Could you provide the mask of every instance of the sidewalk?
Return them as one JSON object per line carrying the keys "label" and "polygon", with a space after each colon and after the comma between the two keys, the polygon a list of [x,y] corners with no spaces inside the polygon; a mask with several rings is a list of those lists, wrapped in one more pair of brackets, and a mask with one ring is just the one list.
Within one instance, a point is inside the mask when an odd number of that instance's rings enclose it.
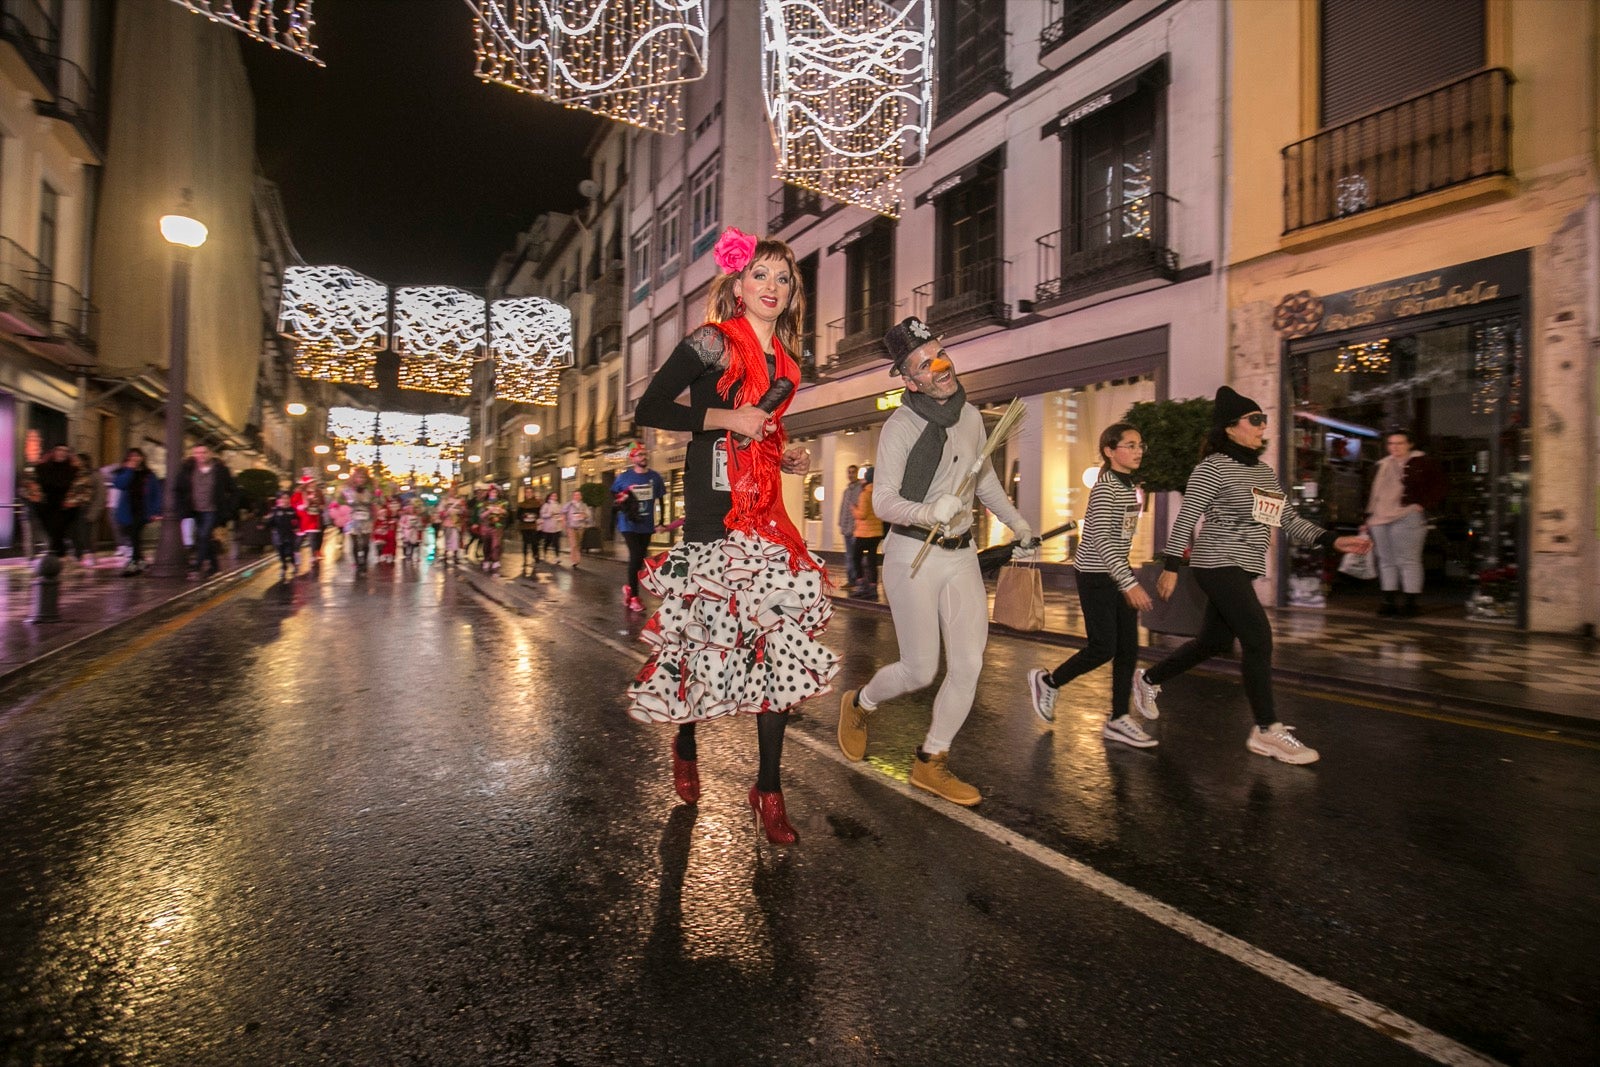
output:
{"label": "sidewalk", "polygon": [[29,675],[76,649],[85,648],[171,605],[197,603],[250,577],[271,560],[250,556],[223,560],[221,573],[206,582],[121,576],[122,560],[102,554],[96,567],[90,569],[70,560],[63,564],[58,597],[59,622],[32,623],[25,621],[33,610],[33,560],[19,558],[0,561],[0,692],[8,689]]}
{"label": "sidewalk", "polygon": [[[1275,636],[1274,673],[1281,681],[1356,695],[1380,696],[1485,715],[1517,715],[1546,726],[1573,720],[1600,724],[1600,644],[1575,638],[1533,634],[1486,625],[1387,619],[1338,608],[1267,608]],[[1062,659],[1084,644],[1085,633],[1075,591],[1045,589],[1045,630],[1026,634],[991,625],[991,633],[1063,647]],[[1142,663],[1151,663],[1186,639],[1141,631]],[[839,589],[835,595],[837,607],[888,613],[887,602],[850,599]],[[592,555],[597,566],[626,567],[624,554]],[[1220,657],[1207,667],[1236,673],[1237,659]]]}

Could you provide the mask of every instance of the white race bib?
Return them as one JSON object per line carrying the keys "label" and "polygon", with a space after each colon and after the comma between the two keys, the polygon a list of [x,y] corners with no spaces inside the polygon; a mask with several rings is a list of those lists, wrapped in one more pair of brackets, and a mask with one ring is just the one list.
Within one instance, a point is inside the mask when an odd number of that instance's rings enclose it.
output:
{"label": "white race bib", "polygon": [[729,474],[727,445],[725,439],[716,441],[713,450],[713,460],[712,487],[714,491],[723,492],[731,492],[731,484]]}
{"label": "white race bib", "polygon": [[1122,538],[1128,540],[1132,540],[1136,533],[1142,507],[1137,503],[1126,505],[1122,527]]}
{"label": "white race bib", "polygon": [[1274,528],[1280,527],[1286,498],[1284,494],[1252,487],[1252,518],[1255,522]]}

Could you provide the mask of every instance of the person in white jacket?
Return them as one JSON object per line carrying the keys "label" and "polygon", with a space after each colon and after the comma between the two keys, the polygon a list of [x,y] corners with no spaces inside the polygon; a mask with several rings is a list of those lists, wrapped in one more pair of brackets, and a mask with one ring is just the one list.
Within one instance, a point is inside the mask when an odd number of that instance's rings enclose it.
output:
{"label": "person in white jacket", "polygon": [[[971,709],[987,640],[988,596],[972,541],[974,495],[1015,534],[1021,559],[1036,551],[1038,543],[987,463],[963,495],[956,494],[982,453],[987,438],[981,415],[966,399],[949,356],[925,324],[911,316],[888,331],[883,340],[905,389],[901,407],[892,414],[880,433],[875,466],[874,511],[888,526],[883,548],[882,576],[894,622],[901,660],[880,669],[862,689],[844,692],[837,738],[847,759],[861,760],[867,749],[867,720],[882,702],[928,686],[938,673],[942,631],[947,674],[933,702],[930,727],[911,766],[911,784],[959,805],[971,806],[981,802],[981,792],[952,773],[948,766],[949,748]],[[935,525],[943,527],[919,570],[912,574],[912,562]]]}

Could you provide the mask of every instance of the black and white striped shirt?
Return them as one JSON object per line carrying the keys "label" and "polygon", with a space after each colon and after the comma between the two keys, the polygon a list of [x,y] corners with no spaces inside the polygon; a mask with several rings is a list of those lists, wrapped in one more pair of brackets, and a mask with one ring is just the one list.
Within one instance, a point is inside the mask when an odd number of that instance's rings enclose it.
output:
{"label": "black and white striped shirt", "polygon": [[1128,561],[1129,552],[1142,507],[1142,500],[1130,477],[1104,468],[1090,494],[1082,530],[1083,534],[1073,557],[1073,566],[1081,573],[1107,574],[1114,580],[1119,590],[1126,590],[1137,583]]}
{"label": "black and white striped shirt", "polygon": [[[1165,568],[1173,571],[1183,564],[1184,551],[1189,550],[1188,565],[1200,568],[1238,567],[1255,576],[1264,574],[1274,526],[1281,526],[1289,538],[1297,543],[1332,545],[1337,535],[1300,516],[1271,467],[1261,462],[1247,463],[1220,451],[1207,455],[1191,472],[1166,551]],[[1195,526],[1203,515],[1204,523],[1197,540],[1194,535]]]}

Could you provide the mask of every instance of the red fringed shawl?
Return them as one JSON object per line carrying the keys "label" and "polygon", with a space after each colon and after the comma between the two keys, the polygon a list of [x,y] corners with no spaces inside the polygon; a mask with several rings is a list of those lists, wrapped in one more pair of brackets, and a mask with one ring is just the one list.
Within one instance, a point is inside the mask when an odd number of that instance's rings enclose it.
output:
{"label": "red fringed shawl", "polygon": [[[759,441],[744,440],[730,431],[725,435],[732,501],[724,527],[779,543],[789,550],[791,573],[807,568],[820,570],[786,511],[782,498],[781,461],[787,439],[781,418],[796,395],[792,391],[772,415],[776,429]],[[765,355],[746,318],[742,315],[716,325],[727,339],[728,365],[718,382],[718,393],[738,406],[757,404],[770,386]],[[774,334],[773,345],[777,375],[799,384],[799,368]]]}

